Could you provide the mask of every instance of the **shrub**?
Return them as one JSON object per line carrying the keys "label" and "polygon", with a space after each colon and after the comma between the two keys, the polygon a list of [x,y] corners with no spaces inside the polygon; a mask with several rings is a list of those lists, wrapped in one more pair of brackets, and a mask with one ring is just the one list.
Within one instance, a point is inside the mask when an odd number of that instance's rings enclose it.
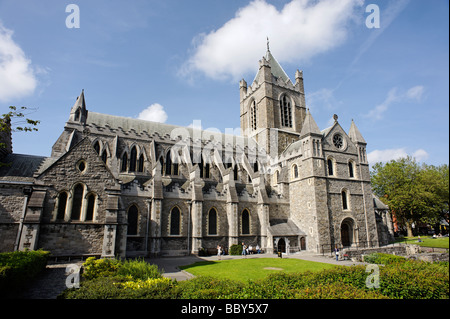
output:
{"label": "shrub", "polygon": [[121,265],[120,261],[116,259],[97,259],[94,257],[89,257],[83,265],[84,270],[83,274],[83,278],[90,280],[101,277],[105,277],[112,276],[116,275],[118,270]]}
{"label": "shrub", "polygon": [[378,264],[384,264],[384,265],[406,261],[407,260],[403,257],[390,254],[380,253],[372,253],[372,254],[364,256],[364,261],[369,263]]}
{"label": "shrub", "polygon": [[0,295],[3,295],[7,293],[9,289],[15,289],[19,288],[32,279],[43,270],[44,270],[47,264],[47,259],[50,253],[46,251],[38,250],[36,251],[19,251],[4,253],[0,253]]}
{"label": "shrub", "polygon": [[352,287],[354,286],[338,283],[340,282],[333,282],[335,283],[322,284],[312,287],[308,287],[301,289],[295,294],[295,298],[300,299],[388,299],[388,297],[384,296],[380,293],[373,290],[367,291],[363,289]]}
{"label": "shrub", "polygon": [[161,273],[156,265],[150,264],[141,259],[142,260],[126,260],[121,263],[118,269],[118,274],[124,276],[130,276],[136,280],[140,279],[141,280],[152,279],[163,278]]}
{"label": "shrub", "polygon": [[410,299],[449,299],[449,269],[448,265],[434,264],[421,261],[410,261],[408,260],[402,263],[394,263],[380,268],[380,293],[391,298]]}
{"label": "shrub", "polygon": [[235,244],[231,246],[229,250],[229,254],[232,255],[240,255],[242,252],[242,245],[236,244]]}
{"label": "shrub", "polygon": [[205,276],[201,276],[185,281],[179,283],[180,287],[180,298],[187,299],[212,299],[235,298],[239,295],[239,291],[246,285],[237,281],[229,280],[218,279],[213,277]]}

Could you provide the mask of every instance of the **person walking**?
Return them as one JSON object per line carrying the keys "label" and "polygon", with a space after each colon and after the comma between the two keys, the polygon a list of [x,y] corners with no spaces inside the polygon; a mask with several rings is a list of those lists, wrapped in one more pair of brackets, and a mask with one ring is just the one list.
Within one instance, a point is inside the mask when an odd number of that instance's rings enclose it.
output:
{"label": "person walking", "polygon": [[222,248],[219,244],[217,247],[217,254],[218,260],[221,260],[222,250]]}
{"label": "person walking", "polygon": [[245,258],[247,254],[247,247],[243,241],[242,244],[242,254]]}

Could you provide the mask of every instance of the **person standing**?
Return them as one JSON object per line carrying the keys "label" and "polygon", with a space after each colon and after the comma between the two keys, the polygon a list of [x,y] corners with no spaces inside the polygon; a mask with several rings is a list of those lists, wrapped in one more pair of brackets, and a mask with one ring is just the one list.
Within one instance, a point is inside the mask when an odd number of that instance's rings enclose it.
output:
{"label": "person standing", "polygon": [[334,249],[336,257],[336,261],[338,261],[339,257],[339,250],[337,246],[338,245],[335,245],[335,249]]}
{"label": "person standing", "polygon": [[242,254],[245,258],[247,254],[247,248],[244,242],[242,242]]}

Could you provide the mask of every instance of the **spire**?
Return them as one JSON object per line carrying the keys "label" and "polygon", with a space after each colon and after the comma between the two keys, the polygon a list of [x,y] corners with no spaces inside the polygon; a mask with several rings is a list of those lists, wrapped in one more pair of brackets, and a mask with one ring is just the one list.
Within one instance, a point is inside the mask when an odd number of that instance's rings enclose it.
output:
{"label": "spire", "polygon": [[84,90],[83,88],[81,93],[77,98],[71,110],[70,114],[69,121],[76,122],[80,122],[84,124],[86,122],[87,114],[86,105],[84,95]]}
{"label": "spire", "polygon": [[270,52],[269,43],[269,39],[267,35],[267,51]]}
{"label": "spire", "polygon": [[348,134],[353,143],[362,143],[367,144],[359,130],[356,126],[352,118],[351,126]]}
{"label": "spire", "polygon": [[304,137],[306,135],[314,134],[318,135],[322,135],[322,134],[318,127],[309,110],[308,108],[307,110],[306,115],[302,128],[300,135],[300,138]]}

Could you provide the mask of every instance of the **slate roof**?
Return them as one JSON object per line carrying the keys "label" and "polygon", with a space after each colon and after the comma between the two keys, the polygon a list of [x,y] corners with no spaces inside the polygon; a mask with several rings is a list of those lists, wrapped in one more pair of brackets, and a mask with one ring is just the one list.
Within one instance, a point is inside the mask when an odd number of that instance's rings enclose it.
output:
{"label": "slate roof", "polygon": [[[126,132],[133,130],[137,133],[140,134],[145,132],[150,135],[157,134],[162,137],[171,135],[172,131],[179,129],[173,133],[180,136],[187,131],[190,137],[194,140],[201,137],[203,142],[209,142],[211,139],[211,135],[217,136],[220,142],[224,145],[229,142],[231,142],[235,145],[248,146],[248,142],[249,138],[241,136],[226,134],[219,132],[215,132],[203,130],[195,130],[191,127],[186,127],[138,119],[126,117],[105,114],[93,112],[89,112],[87,118],[86,124],[90,126],[103,127],[108,127],[114,129],[120,129]],[[256,145],[256,142],[250,143]]]}
{"label": "slate roof", "polygon": [[6,156],[3,161],[11,164],[0,167],[0,181],[17,182],[34,182],[33,174],[38,170],[41,165],[47,158],[42,156],[38,156],[19,154],[14,154],[14,153]]}
{"label": "slate roof", "polygon": [[299,229],[293,221],[289,219],[285,220],[270,220],[271,226],[269,226],[269,231],[272,235],[273,237],[290,236],[296,236],[300,235],[302,236],[306,236],[306,233],[305,233]]}
{"label": "slate roof", "polygon": [[[289,77],[279,63],[275,58],[270,51],[271,50],[267,50],[265,57],[265,58],[269,63],[271,70],[272,75],[276,77],[277,78],[281,78],[285,83],[290,82],[292,83]],[[256,75],[254,81],[258,79],[261,71],[261,69],[260,68]]]}
{"label": "slate roof", "polygon": [[381,201],[378,197],[373,194],[373,200],[374,208],[380,210],[388,210],[389,208],[388,206]]}

